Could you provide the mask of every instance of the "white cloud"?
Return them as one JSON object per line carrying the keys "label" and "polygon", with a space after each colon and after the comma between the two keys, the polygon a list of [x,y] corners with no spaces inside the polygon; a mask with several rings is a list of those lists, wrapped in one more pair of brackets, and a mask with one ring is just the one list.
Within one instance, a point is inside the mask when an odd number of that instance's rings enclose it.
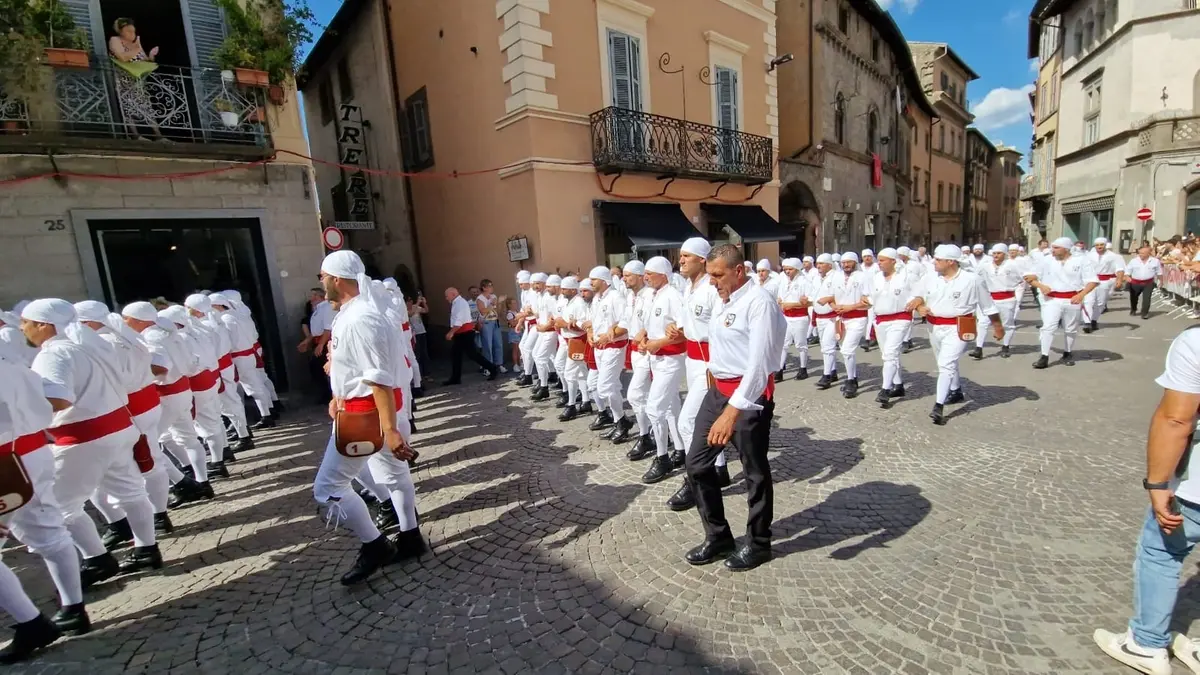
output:
{"label": "white cloud", "polygon": [[988,92],[980,102],[973,107],[972,112],[976,118],[974,124],[983,131],[1000,129],[1027,120],[1030,110],[1028,96],[1034,89],[1034,85],[1030,84],[1018,89],[1013,89],[1002,87],[995,88]]}
{"label": "white cloud", "polygon": [[1039,70],[1039,60],[1035,58],[1035,59],[1030,60],[1029,65],[1029,71],[1036,74]]}
{"label": "white cloud", "polygon": [[898,2],[907,14],[912,14],[921,0],[877,0],[877,4],[885,11],[889,11]]}

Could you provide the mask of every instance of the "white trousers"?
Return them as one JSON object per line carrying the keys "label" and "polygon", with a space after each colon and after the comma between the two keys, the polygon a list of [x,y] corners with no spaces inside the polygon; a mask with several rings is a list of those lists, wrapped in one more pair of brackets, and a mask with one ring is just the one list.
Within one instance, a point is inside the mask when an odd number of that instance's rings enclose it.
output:
{"label": "white trousers", "polygon": [[59,593],[62,605],[78,604],[83,601],[78,558],[71,535],[67,528],[61,508],[55,497],[54,486],[56,460],[53,451],[48,445],[20,457],[33,488],[31,500],[16,511],[0,517],[0,521],[9,528],[13,537],[27,546],[29,550],[43,558]]}
{"label": "white trousers", "polygon": [[903,320],[888,321],[878,322],[875,327],[876,338],[880,348],[882,361],[882,389],[889,389],[903,384],[902,370],[900,361],[905,335],[911,327],[911,321]]}
{"label": "white trousers", "polygon": [[25,623],[36,619],[41,613],[24,590],[19,579],[6,563],[0,562],[0,606],[12,619],[14,623]]}
{"label": "white trousers", "polygon": [[1090,293],[1085,297],[1084,304],[1087,311],[1088,321],[1098,321],[1106,306],[1115,286],[1115,279],[1100,281],[1099,285]]}
{"label": "white trousers", "polygon": [[646,354],[635,351],[631,354],[632,375],[626,390],[625,397],[628,401],[637,421],[639,435],[645,435],[650,433],[649,419],[646,407],[651,385],[651,358]]}
{"label": "white trousers", "polygon": [[59,505],[66,525],[84,558],[91,558],[105,554],[106,550],[92,520],[83,510],[84,503],[100,490],[113,498],[126,514],[137,546],[149,546],[154,544],[153,509],[146,490],[145,482],[133,458],[132,449],[140,434],[136,427],[131,427],[96,440],[69,446],[52,446],[55,462],[54,496]]}
{"label": "white trousers", "polygon": [[184,466],[192,466],[196,481],[207,482],[207,463],[204,449],[199,441],[192,416],[193,396],[190,390],[160,398],[161,415],[159,443]]}
{"label": "white trousers", "polygon": [[521,356],[524,375],[531,375],[534,373],[535,363],[534,353],[537,340],[539,334],[536,330],[535,325],[526,323],[519,344],[519,352]]}
{"label": "white trousers", "polygon": [[256,367],[256,361],[254,356],[241,356],[233,358],[239,381],[246,394],[254,400],[261,416],[265,417],[270,414],[272,398],[271,392],[264,378],[259,376],[261,371]]}
{"label": "white trousers", "polygon": [[588,383],[589,375],[592,371],[587,367],[586,360],[574,360],[567,358],[563,372],[563,377],[568,395],[568,405],[576,405],[581,399],[585,403],[591,400]]}
{"label": "white trousers", "polygon": [[684,447],[678,426],[678,417],[680,409],[679,388],[685,374],[685,354],[667,356],[649,356],[649,369],[652,375],[645,406],[645,411],[657,448],[657,455],[664,456],[668,454],[668,434],[677,449]]}
{"label": "white trousers", "polygon": [[558,346],[557,334],[553,332],[543,332],[538,334],[534,352],[534,359],[537,369],[540,386],[545,387],[549,384],[549,376],[554,366],[554,359]]}
{"label": "white trousers", "polygon": [[195,410],[195,418],[194,425],[196,432],[207,444],[211,459],[214,463],[223,461],[223,451],[227,443],[220,412],[220,399],[217,385],[201,391],[193,391],[193,398]]}
{"label": "white trousers", "polygon": [[816,322],[823,362],[823,375],[832,375],[836,370],[836,355],[838,346],[836,328],[836,322],[831,315],[824,315],[830,318],[817,317]]}
{"label": "white trousers", "polygon": [[1018,313],[1019,311],[1028,287],[1026,283],[1019,284],[1015,290],[1015,302]]}
{"label": "white trousers", "polygon": [[239,438],[246,438],[250,436],[243,399],[236,380],[236,365],[220,370],[220,377],[224,384],[224,392],[220,393],[222,415],[230,420]]}
{"label": "white trousers", "polygon": [[[155,513],[166,513],[170,482],[168,476],[169,461],[165,456],[159,441],[160,434],[159,429],[162,413],[162,408],[161,404],[133,418],[134,424],[145,438],[153,461],[153,470],[141,474],[145,482],[148,495]],[[127,516],[112,496],[98,489],[91,501],[109,524],[123,519]]]}
{"label": "white trousers", "polygon": [[[1001,322],[1005,331],[1002,346],[1009,346],[1016,329],[1016,314],[1019,306],[1015,298],[1004,300],[993,300],[994,304],[998,310]],[[981,348],[986,344],[991,319],[978,308],[976,310],[977,330],[976,347]]]}
{"label": "white trousers", "polygon": [[554,358],[554,369],[561,379],[566,369],[568,358],[568,354],[567,339],[560,334],[558,336],[557,347]]}
{"label": "white trousers", "polygon": [[597,365],[597,387],[598,401],[597,405],[600,410],[607,407],[615,420],[621,417],[624,402],[621,392],[621,384],[620,377],[624,367],[625,347],[618,348],[596,348],[595,353],[595,358]]}
{"label": "white trousers", "polygon": [[778,370],[785,370],[787,361],[789,347],[795,346],[799,353],[800,368],[807,368],[808,362],[808,348],[807,339],[810,333],[810,320],[808,316],[801,317],[786,317],[786,331]]}
{"label": "white trousers", "polygon": [[1042,327],[1040,331],[1040,353],[1044,356],[1049,356],[1055,335],[1061,325],[1064,335],[1064,352],[1071,352],[1080,326],[1082,311],[1082,305],[1073,305],[1069,299],[1059,298],[1043,297],[1041,308]]}
{"label": "white trousers", "polygon": [[867,331],[867,318],[842,319],[844,327],[844,336],[841,343],[841,353],[846,370],[847,378],[852,380],[857,378],[856,361],[856,353]]}
{"label": "white trousers", "polygon": [[935,355],[938,371],[936,395],[936,404],[944,404],[950,391],[958,389],[960,385],[959,370],[959,360],[969,343],[960,339],[958,335],[958,329],[956,325],[936,325],[930,324],[930,342]]}

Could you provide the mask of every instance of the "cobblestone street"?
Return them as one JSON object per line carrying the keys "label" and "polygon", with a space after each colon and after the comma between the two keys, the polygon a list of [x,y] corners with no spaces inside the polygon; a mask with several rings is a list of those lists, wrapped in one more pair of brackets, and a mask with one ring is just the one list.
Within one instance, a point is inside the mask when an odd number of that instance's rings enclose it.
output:
{"label": "cobblestone street", "polygon": [[[690,568],[682,554],[703,539],[697,513],[673,513],[663,504],[680,479],[647,486],[638,481],[647,464],[627,462],[624,451],[586,431],[587,421],[559,423],[552,405],[529,403],[527,390],[468,376],[466,387],[433,390],[419,403],[417,484],[423,530],[433,549],[418,561],[391,567],[364,586],[346,590],[336,581],[358,552],[352,537],[324,529],[308,490],[329,428],[323,409],[291,413],[283,427],[258,435],[258,448],[231,466],[234,478],[216,484],[218,500],[172,512],[177,532],[162,543],[168,566],[162,573],[124,578],[89,594],[94,633],[54,645],[40,659],[8,672],[100,675],[106,673],[629,673],[1126,673],[1092,644],[1092,629],[1123,630],[1131,602],[1132,549],[1144,509],[1144,440],[1166,348],[1186,320],[1157,315],[1145,322],[1128,316],[1125,296],[1118,296],[1097,335],[1079,335],[1076,366],[1034,371],[1036,313],[1028,303],[1008,361],[990,344],[984,361],[962,360],[966,404],[946,407],[952,418],[944,428],[929,423],[935,369],[922,326],[914,329],[918,350],[904,357],[907,398],[888,411],[873,403],[880,374],[878,350],[860,356],[861,394],[853,401],[793,379],[779,385],[771,458],[775,481],[775,560],[751,573],[731,574],[720,565]],[[44,567],[21,549],[5,554],[39,605],[50,611],[55,598]],[[1176,623],[1184,630],[1200,615],[1195,561],[1190,561]],[[735,484],[725,493],[736,535],[747,513],[737,461],[730,461]]]}

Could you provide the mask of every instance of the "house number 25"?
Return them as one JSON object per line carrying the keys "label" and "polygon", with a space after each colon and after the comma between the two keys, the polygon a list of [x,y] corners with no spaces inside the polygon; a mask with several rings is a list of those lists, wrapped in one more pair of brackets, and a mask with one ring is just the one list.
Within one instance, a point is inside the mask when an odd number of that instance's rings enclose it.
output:
{"label": "house number 25", "polygon": [[52,219],[44,221],[48,231],[64,231],[66,228],[63,219]]}

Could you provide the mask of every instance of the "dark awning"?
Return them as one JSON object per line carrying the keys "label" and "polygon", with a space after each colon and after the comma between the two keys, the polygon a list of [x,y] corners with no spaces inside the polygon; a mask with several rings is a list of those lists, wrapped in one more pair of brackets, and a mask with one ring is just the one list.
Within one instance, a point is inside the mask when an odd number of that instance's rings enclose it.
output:
{"label": "dark awning", "polygon": [[686,239],[703,236],[692,225],[677,203],[654,203],[601,201],[599,207],[604,220],[617,225],[634,246],[639,249],[658,249],[679,247]]}
{"label": "dark awning", "polygon": [[702,203],[701,208],[707,215],[710,223],[727,225],[737,233],[745,243],[780,241],[791,241],[795,239],[795,234],[782,228],[777,221],[757,205],[738,205],[707,203]]}

